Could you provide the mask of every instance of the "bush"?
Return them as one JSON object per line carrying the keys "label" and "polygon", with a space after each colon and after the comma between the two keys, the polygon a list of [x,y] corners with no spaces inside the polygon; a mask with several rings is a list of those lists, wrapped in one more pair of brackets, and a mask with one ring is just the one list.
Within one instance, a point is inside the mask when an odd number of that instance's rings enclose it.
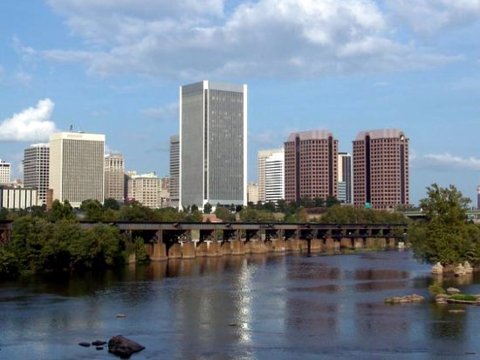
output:
{"label": "bush", "polygon": [[429,289],[429,291],[432,295],[445,294],[445,290],[437,283],[434,283],[430,285],[428,289]]}

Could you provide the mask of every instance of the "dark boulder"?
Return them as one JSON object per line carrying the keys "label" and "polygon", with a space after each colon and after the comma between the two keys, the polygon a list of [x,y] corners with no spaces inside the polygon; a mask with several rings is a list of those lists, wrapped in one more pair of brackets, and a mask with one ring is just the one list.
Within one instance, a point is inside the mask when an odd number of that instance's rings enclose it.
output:
{"label": "dark boulder", "polygon": [[79,342],[81,343],[77,344],[83,347],[90,347],[90,343],[88,342]]}
{"label": "dark boulder", "polygon": [[132,340],[126,338],[121,335],[118,335],[111,338],[108,342],[108,351],[113,354],[122,358],[129,358],[132,354],[140,351],[146,348],[145,347]]}
{"label": "dark boulder", "polygon": [[94,346],[102,346],[106,344],[106,341],[98,340],[96,340],[91,343]]}

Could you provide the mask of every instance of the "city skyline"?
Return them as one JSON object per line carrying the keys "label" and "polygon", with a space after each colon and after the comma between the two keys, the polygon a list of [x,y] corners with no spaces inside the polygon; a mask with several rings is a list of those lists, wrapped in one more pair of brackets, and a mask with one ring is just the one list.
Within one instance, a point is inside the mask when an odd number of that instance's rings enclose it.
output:
{"label": "city skyline", "polygon": [[[424,0],[413,3],[398,0],[376,1],[317,1],[259,0],[254,2],[209,0],[208,6],[200,8],[189,2],[180,4],[147,1],[91,2],[59,1],[19,2],[7,0],[0,3],[0,90],[0,158],[12,163],[13,177],[22,177],[20,167],[24,148],[31,144],[46,141],[51,132],[72,129],[107,134],[109,150],[123,152],[127,169],[169,174],[169,137],[178,133],[178,85],[207,79],[249,84],[249,126],[248,181],[256,181],[256,155],[259,150],[280,147],[290,132],[327,128],[339,139],[339,151],[351,152],[355,133],[367,129],[402,128],[410,139],[410,200],[416,204],[425,194],[425,187],[434,182],[444,185],[453,184],[474,201],[480,178],[480,151],[476,145],[476,134],[480,131],[479,70],[479,46],[476,36],[480,27],[480,4],[476,1],[453,2]],[[251,31],[243,32],[246,23]]]}

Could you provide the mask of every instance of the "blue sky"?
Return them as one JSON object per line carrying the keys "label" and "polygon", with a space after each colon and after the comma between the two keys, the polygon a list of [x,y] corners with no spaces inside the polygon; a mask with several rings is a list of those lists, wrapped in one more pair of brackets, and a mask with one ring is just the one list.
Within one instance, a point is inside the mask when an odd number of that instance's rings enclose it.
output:
{"label": "blue sky", "polygon": [[24,148],[32,143],[46,142],[51,131],[73,129],[107,134],[107,148],[124,153],[127,169],[168,175],[168,137],[178,132],[178,89],[180,85],[205,79],[246,83],[249,87],[249,181],[256,180],[256,154],[258,150],[280,146],[292,130],[329,129],[340,142],[340,151],[351,151],[352,141],[359,131],[380,128],[402,128],[410,139],[411,159],[411,200],[415,203],[425,195],[425,187],[434,182],[444,185],[453,184],[473,200],[480,180],[480,6],[480,0],[258,0],[254,1],[226,0],[42,0],[1,0],[0,5],[0,158],[13,163],[15,175],[21,177],[21,163]]}

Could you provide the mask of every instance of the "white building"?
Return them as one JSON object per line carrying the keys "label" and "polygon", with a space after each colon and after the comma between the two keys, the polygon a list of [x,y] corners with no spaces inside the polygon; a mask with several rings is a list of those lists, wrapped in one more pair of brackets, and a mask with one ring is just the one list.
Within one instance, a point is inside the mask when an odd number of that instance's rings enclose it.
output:
{"label": "white building", "polygon": [[162,205],[162,179],[157,176],[154,172],[145,174],[136,174],[136,172],[128,172],[127,188],[128,194],[128,199],[136,201],[144,206],[152,208],[160,208]]}
{"label": "white building", "polygon": [[258,185],[259,201],[265,202],[266,200],[265,187],[266,183],[265,170],[265,163],[266,159],[276,153],[281,152],[283,153],[283,149],[270,149],[266,150],[262,150],[258,151],[257,156],[257,167]]}
{"label": "white building", "polygon": [[36,188],[29,188],[9,186],[0,186],[0,208],[4,208],[14,210],[27,209],[33,206],[37,206],[41,205],[38,196],[38,192]]}
{"label": "white building", "polygon": [[352,162],[352,156],[347,152],[338,152],[338,192],[337,199],[342,203],[349,204],[353,204],[353,199],[352,195],[353,191],[353,185]]}
{"label": "white building", "polygon": [[38,198],[41,205],[46,204],[47,195],[47,191],[49,187],[49,155],[50,153],[49,144],[33,144],[24,150],[23,170],[24,176],[24,186],[38,189]]}
{"label": "white building", "polygon": [[249,204],[250,203],[257,204],[259,200],[259,187],[257,183],[253,183],[253,182],[248,184],[247,199]]}
{"label": "white building", "polygon": [[265,202],[273,202],[284,199],[285,189],[285,162],[284,149],[279,150],[274,152],[269,156],[265,160]]}
{"label": "white building", "polygon": [[170,136],[170,179],[169,186],[170,206],[175,207],[179,207],[179,192],[180,170],[180,144],[178,135]]}
{"label": "white building", "polygon": [[197,83],[180,87],[180,203],[182,207],[195,205],[201,208],[207,203],[214,205],[219,203],[223,205],[246,205],[247,201],[247,85],[241,85],[217,83],[207,81]]}
{"label": "white building", "polygon": [[101,134],[94,134],[70,132],[63,132],[50,135],[50,164],[49,162],[50,174],[49,181],[50,187],[53,191],[53,200],[58,200],[62,202],[68,200],[73,207],[79,207],[82,201],[89,199],[104,201],[104,163],[105,135]]}
{"label": "white building", "polygon": [[0,184],[10,184],[11,182],[11,164],[0,159]]}
{"label": "white building", "polygon": [[106,154],[105,157],[105,196],[104,194],[105,199],[112,198],[116,200],[121,203],[125,202],[124,201],[125,191],[125,178],[124,161],[123,154]]}

